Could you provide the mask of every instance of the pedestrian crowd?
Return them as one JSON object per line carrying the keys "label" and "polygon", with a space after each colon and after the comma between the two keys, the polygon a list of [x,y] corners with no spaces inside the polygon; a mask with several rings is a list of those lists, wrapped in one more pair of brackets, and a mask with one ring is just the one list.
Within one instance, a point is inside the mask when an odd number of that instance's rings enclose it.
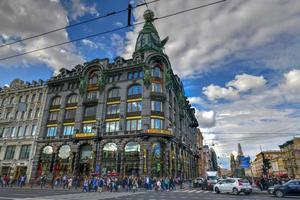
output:
{"label": "pedestrian crowd", "polygon": [[[80,189],[84,192],[101,192],[106,191],[115,192],[122,191],[133,192],[137,192],[141,188],[151,191],[165,191],[176,190],[176,184],[182,188],[183,181],[178,177],[177,178],[167,177],[161,178],[146,176],[147,177],[130,176],[122,178],[120,177],[99,176],[83,177],[73,177],[65,175],[56,177],[52,180],[47,180],[47,175],[41,175],[40,177],[36,178],[36,180],[30,183],[30,186],[33,187],[38,184],[41,189],[45,189],[48,184],[53,190],[58,188],[71,190],[72,189]],[[0,186],[5,187],[24,187],[26,180],[26,176],[22,175],[17,181],[13,182],[13,177],[4,176],[0,177]]]}
{"label": "pedestrian crowd", "polygon": [[12,176],[3,175],[5,176],[0,176],[0,186],[3,187],[12,187],[17,186],[23,188],[21,187],[25,186],[26,180],[26,176],[24,175],[19,176],[18,178],[15,178]]}

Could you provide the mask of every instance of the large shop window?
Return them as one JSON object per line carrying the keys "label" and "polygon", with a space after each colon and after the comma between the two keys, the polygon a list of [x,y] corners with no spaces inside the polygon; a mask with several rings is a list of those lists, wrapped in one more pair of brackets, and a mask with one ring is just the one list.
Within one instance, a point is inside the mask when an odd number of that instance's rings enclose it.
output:
{"label": "large shop window", "polygon": [[95,123],[87,123],[83,125],[83,132],[86,133],[94,133],[94,131]]}
{"label": "large shop window", "polygon": [[107,115],[118,114],[120,113],[120,104],[110,104],[112,105],[107,105]]}
{"label": "large shop window", "polygon": [[151,83],[151,91],[154,92],[161,93],[162,92],[162,88],[161,83]]}
{"label": "large shop window", "polygon": [[58,118],[59,112],[50,112],[49,121],[54,121],[58,120]]}
{"label": "large shop window", "polygon": [[103,150],[103,157],[106,158],[116,158],[117,154],[117,145],[114,143],[108,143],[104,145]]}
{"label": "large shop window", "polygon": [[130,131],[141,130],[142,126],[141,119],[135,119],[131,120],[127,120],[127,129],[125,130]]}
{"label": "large shop window", "polygon": [[161,78],[162,77],[162,73],[160,68],[159,67],[155,67],[153,68],[152,69],[152,76],[154,77]]}
{"label": "large shop window", "polygon": [[164,120],[156,118],[151,118],[151,128],[154,129],[163,129],[163,124]]}
{"label": "large shop window", "polygon": [[109,122],[106,122],[106,132],[115,132],[119,131],[119,121],[113,121]]}
{"label": "large shop window", "polygon": [[73,94],[69,96],[67,102],[67,104],[73,104],[77,103],[78,99],[78,95],[77,94]]}
{"label": "large shop window", "polygon": [[133,85],[129,87],[128,90],[128,96],[135,95],[143,94],[142,93],[142,86],[140,85]]}
{"label": "large shop window", "polygon": [[92,116],[96,116],[96,110],[97,106],[89,106],[85,108],[85,111],[84,116],[87,117]]}
{"label": "large shop window", "polygon": [[112,88],[114,89],[110,89],[108,93],[108,98],[112,98],[119,97],[119,88]]}
{"label": "large shop window", "polygon": [[154,111],[158,112],[162,112],[163,110],[162,102],[160,101],[151,101],[151,110]]}
{"label": "large shop window", "polygon": [[127,105],[127,112],[138,112],[142,111],[142,101],[136,101],[134,102],[128,102]]}
{"label": "large shop window", "polygon": [[99,96],[99,92],[97,91],[89,91],[87,95],[87,99],[90,100],[97,100]]}
{"label": "large shop window", "polygon": [[10,160],[14,158],[15,150],[16,146],[7,146],[4,158],[4,160]]}
{"label": "large shop window", "polygon": [[58,96],[58,97],[53,98],[52,103],[51,105],[54,106],[60,105],[61,103],[61,97]]}
{"label": "large shop window", "polygon": [[31,146],[32,145],[22,145],[21,148],[20,155],[19,159],[28,159],[30,154]]}
{"label": "large shop window", "polygon": [[57,133],[57,127],[48,127],[47,132],[47,137],[55,137]]}
{"label": "large shop window", "polygon": [[64,126],[64,129],[63,134],[66,135],[73,135],[74,131],[74,126],[72,125],[67,125],[69,126]]}

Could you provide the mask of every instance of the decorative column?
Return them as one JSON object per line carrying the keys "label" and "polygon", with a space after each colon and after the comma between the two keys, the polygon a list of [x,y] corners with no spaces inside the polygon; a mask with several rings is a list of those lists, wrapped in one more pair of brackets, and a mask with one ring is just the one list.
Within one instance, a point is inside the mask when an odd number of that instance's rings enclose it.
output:
{"label": "decorative column", "polygon": [[171,144],[168,140],[165,144],[165,149],[164,153],[165,152],[163,160],[164,162],[163,172],[163,176],[168,176],[170,175],[169,172],[170,171],[169,166],[170,168],[169,164],[169,160],[171,147]]}

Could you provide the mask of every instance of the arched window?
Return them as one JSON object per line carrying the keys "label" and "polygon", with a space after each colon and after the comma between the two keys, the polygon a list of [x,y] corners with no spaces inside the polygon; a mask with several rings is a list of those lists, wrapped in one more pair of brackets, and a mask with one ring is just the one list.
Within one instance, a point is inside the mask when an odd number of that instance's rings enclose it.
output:
{"label": "arched window", "polygon": [[55,97],[54,97],[52,101],[51,106],[56,106],[61,104],[61,97],[59,96]]}
{"label": "arched window", "polygon": [[128,142],[125,147],[125,155],[126,153],[135,152],[140,152],[140,145],[136,142]]}
{"label": "arched window", "polygon": [[98,80],[98,75],[96,74],[92,74],[90,78],[89,79],[89,84],[97,84]]}
{"label": "arched window", "polygon": [[129,87],[128,90],[128,96],[135,95],[143,94],[142,93],[142,89],[141,85],[133,85]]}
{"label": "arched window", "polygon": [[103,150],[103,157],[106,158],[116,158],[117,154],[117,145],[114,143],[108,143],[104,145]]}
{"label": "arched window", "polygon": [[83,160],[87,160],[92,159],[92,149],[91,145],[86,144],[86,145],[81,146],[80,151],[80,159]]}
{"label": "arched window", "polygon": [[108,98],[112,98],[119,97],[119,88],[113,88],[109,90],[108,94]]}
{"label": "arched window", "polygon": [[134,175],[138,175],[139,173],[142,169],[140,169],[140,145],[136,142],[128,142],[125,147],[125,159],[126,163],[124,167],[125,169],[125,173],[127,176]]}
{"label": "arched window", "polygon": [[77,94],[73,94],[69,96],[67,100],[67,104],[74,104],[78,102],[78,95]]}
{"label": "arched window", "polygon": [[153,68],[152,69],[152,76],[154,77],[161,78],[162,76],[162,72],[160,68],[159,67],[155,67]]}

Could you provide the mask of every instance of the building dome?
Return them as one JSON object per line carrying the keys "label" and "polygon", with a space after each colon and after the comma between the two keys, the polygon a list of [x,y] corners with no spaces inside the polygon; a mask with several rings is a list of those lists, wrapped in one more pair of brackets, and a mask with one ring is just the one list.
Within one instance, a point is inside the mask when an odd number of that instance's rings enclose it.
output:
{"label": "building dome", "polygon": [[154,21],[154,15],[153,11],[149,10],[146,10],[143,15],[145,20],[145,23],[143,28],[139,33],[136,43],[135,50],[135,52],[139,52],[147,50],[152,50],[157,52],[162,53],[163,46],[164,46],[168,39],[169,38],[167,38],[162,41],[161,41],[158,33],[152,22]]}

